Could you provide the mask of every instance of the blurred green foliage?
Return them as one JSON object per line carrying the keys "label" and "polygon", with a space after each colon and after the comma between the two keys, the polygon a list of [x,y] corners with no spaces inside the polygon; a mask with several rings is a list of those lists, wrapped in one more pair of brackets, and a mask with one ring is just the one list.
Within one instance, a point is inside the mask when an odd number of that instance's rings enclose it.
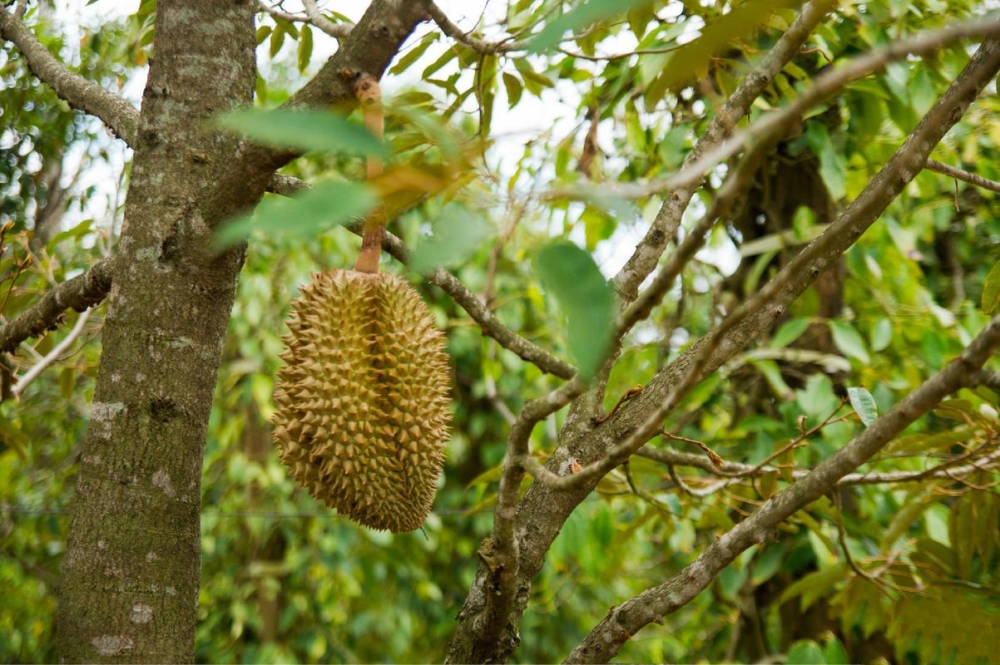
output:
{"label": "blurred green foliage", "polygon": [[[200,662],[420,662],[441,660],[479,562],[477,547],[488,532],[508,427],[506,415],[559,383],[486,338],[450,298],[391,261],[388,265],[412,278],[447,333],[454,372],[455,422],[441,489],[424,531],[395,536],[371,532],[336,517],[288,479],[271,443],[268,420],[286,307],[311,272],[352,263],[360,241],[339,227],[304,238],[253,232],[228,335],[206,446],[203,485],[203,563],[196,653]],[[1000,259],[1000,214],[996,194],[924,171],[846,256],[842,314],[825,319],[821,294],[812,289],[792,307],[786,320],[747,352],[792,350],[812,334],[829,335],[836,367],[793,368],[764,354],[742,357],[692,391],[666,423],[667,430],[705,443],[729,462],[774,463],[778,470],[749,482],[727,482],[696,469],[671,469],[642,456],[608,475],[566,523],[533,587],[515,659],[526,663],[559,661],[614,605],[681,570],[708,544],[792,478],[844,446],[874,412],[883,413],[957,354],[988,319],[981,306]],[[455,209],[477,220],[474,237],[457,257],[431,252],[427,265],[445,264],[513,330],[566,358],[573,341],[531,264],[538,249],[553,240],[571,240],[601,258],[645,228],[662,199],[574,201],[533,197],[542,188],[587,184],[577,166],[588,122],[600,122],[597,178],[613,183],[659,178],[676,170],[716,108],[795,16],[784,10],[713,57],[699,74],[706,84],[675,95],[661,75],[679,36],[723,15],[717,4],[636,2],[614,20],[601,21],[547,54],[483,57],[427,32],[396,60],[393,72],[421,79],[391,101],[387,139],[397,162],[433,180],[425,196],[402,192],[392,230],[418,248],[454,226]],[[965,483],[925,476],[904,484],[854,484],[792,516],[772,541],[750,548],[692,603],[631,639],[618,657],[624,662],[750,660],[758,649],[793,662],[841,663],[880,659],[930,663],[987,663],[1000,640],[1000,503],[996,471],[982,471]],[[54,611],[77,460],[101,345],[96,316],[67,355],[0,408],[0,585],[0,661],[53,662]],[[6,44],[0,52],[2,133],[0,221],[15,221],[0,254],[0,302],[9,321],[49,288],[100,258],[109,226],[81,218],[87,199],[107,192],[69,190],[62,233],[33,248],[34,215],[47,201],[42,168],[76,146],[102,160],[108,141],[26,73]],[[807,119],[788,156],[815,155],[825,188],[838,205],[856,196],[967,61],[966,43],[860,78]],[[716,308],[730,299],[723,256],[734,251],[733,236],[721,228],[664,303],[627,338],[606,390],[607,409],[715,324]],[[941,0],[842,4],[754,106],[754,118],[786,102],[819,68],[980,10],[979,5]],[[983,387],[958,393],[892,443],[866,471],[914,473],[996,447],[1000,398]],[[108,88],[136,74],[152,42],[152,4],[146,1],[127,22],[86,32],[78,51],[51,37],[50,47]],[[313,30],[279,19],[263,18],[257,35],[263,60],[257,100],[273,108],[316,62]],[[935,150],[935,158],[999,180],[1000,99],[987,94]],[[578,126],[565,134],[548,125],[524,144],[519,158],[493,149],[490,124],[528,100],[554,103],[558,89]],[[360,159],[315,153],[285,170],[312,183],[322,176],[361,178]],[[70,313],[60,328],[25,344],[12,359],[18,377],[66,335],[78,315]],[[511,0],[505,17],[509,31],[544,24],[554,3]],[[561,413],[532,433],[532,450],[543,456],[553,449]],[[608,42],[637,44],[639,55],[601,60]],[[775,254],[756,261],[745,285],[766,282]],[[815,220],[797,216],[794,232],[806,235]]]}

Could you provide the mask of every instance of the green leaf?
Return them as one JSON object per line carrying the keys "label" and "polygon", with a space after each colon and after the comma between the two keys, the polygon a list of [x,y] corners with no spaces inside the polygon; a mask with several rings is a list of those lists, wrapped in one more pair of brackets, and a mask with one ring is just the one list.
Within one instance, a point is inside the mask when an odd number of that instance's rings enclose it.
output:
{"label": "green leaf", "polygon": [[437,32],[431,32],[424,36],[417,45],[412,48],[398,60],[396,64],[388,72],[394,75],[402,73],[424,54],[430,45],[436,41],[441,34]]}
{"label": "green leaf", "polygon": [[878,416],[877,406],[873,397],[869,391],[864,388],[858,387],[848,387],[848,395],[852,406],[866,427],[870,426],[877,420]]}
{"label": "green leaf", "polygon": [[794,393],[782,376],[781,371],[776,362],[770,360],[750,359],[750,363],[759,370],[776,396],[780,399],[787,400],[794,399]]}
{"label": "green leaf", "polygon": [[848,323],[841,321],[830,321],[830,327],[834,344],[841,352],[850,357],[853,357],[866,364],[870,364],[871,360],[862,337],[853,326]]}
{"label": "green leaf", "polygon": [[837,149],[834,145],[825,126],[817,121],[807,122],[806,133],[806,140],[811,150],[820,159],[820,174],[832,199],[837,200],[844,197],[846,190],[846,183],[847,171],[846,162],[841,150]]}
{"label": "green leaf", "polygon": [[990,271],[983,286],[982,299],[981,307],[985,314],[992,316],[1000,312],[1000,262],[997,262]]}
{"label": "green leaf", "polygon": [[508,72],[503,72],[502,79],[506,90],[509,108],[513,108],[520,100],[523,91],[523,87],[520,80],[515,76]]}
{"label": "green leaf", "polygon": [[555,49],[567,31],[576,32],[593,24],[647,5],[652,4],[652,0],[591,0],[587,2],[583,2],[546,25],[530,42],[528,46],[528,53],[541,53]]}
{"label": "green leaf", "polygon": [[283,45],[286,29],[285,31],[286,24],[278,20],[274,29],[271,35],[269,51],[269,55],[271,59],[274,59]]}
{"label": "green leaf", "polygon": [[793,644],[786,656],[786,662],[790,663],[815,664],[826,664],[825,655],[821,647],[815,642],[811,640],[802,640]]}
{"label": "green leaf", "polygon": [[274,197],[264,199],[253,213],[238,217],[224,224],[216,233],[215,248],[220,251],[243,240],[253,231],[260,231],[270,234],[285,234],[294,236],[313,237],[326,230],[364,216],[377,202],[377,197],[369,188],[361,184],[336,181],[328,181],[316,185],[306,192],[292,198]]}
{"label": "green leaf", "polygon": [[882,317],[875,323],[870,332],[870,346],[872,351],[877,353],[887,348],[891,341],[893,332],[890,320],[886,317]]}
{"label": "green leaf", "polygon": [[611,290],[590,254],[570,242],[556,242],[545,247],[539,252],[535,262],[536,268],[547,290],[554,296],[568,319],[568,342],[570,350],[578,363],[581,377],[588,380],[595,374],[610,346],[614,324],[614,303]]}
{"label": "green leaf", "polygon": [[59,376],[59,381],[60,393],[64,399],[69,400],[73,395],[75,387],[75,368],[71,366],[63,367]]}
{"label": "green leaf", "polygon": [[409,262],[409,267],[419,273],[427,273],[438,267],[450,267],[463,261],[486,241],[491,236],[491,229],[487,220],[480,214],[459,203],[448,203],[431,222],[433,233],[430,237],[423,239],[417,244]]}
{"label": "green leaf", "polygon": [[269,111],[239,110],[223,114],[215,119],[215,124],[246,136],[261,143],[313,152],[326,150],[388,157],[388,152],[384,144],[363,126],[332,112],[304,110],[280,109]]}
{"label": "green leaf", "polygon": [[802,318],[795,318],[787,321],[780,326],[772,339],[771,346],[774,348],[780,348],[788,345],[800,337],[809,328],[809,320]]}
{"label": "green leaf", "polygon": [[268,25],[263,25],[258,27],[256,33],[256,42],[258,46],[271,34],[272,30],[272,26]]}
{"label": "green leaf", "polygon": [[735,8],[703,29],[700,37],[679,47],[672,55],[660,74],[648,86],[644,96],[647,108],[652,109],[668,90],[678,91],[705,72],[712,56],[754,32],[757,27],[768,20],[772,12],[780,8],[801,4],[801,0],[750,0]]}
{"label": "green leaf", "polygon": [[518,58],[513,60],[514,68],[521,74],[526,89],[537,96],[541,93],[542,89],[554,87],[553,81],[548,77],[535,71],[527,60],[523,58]]}
{"label": "green leaf", "polygon": [[805,611],[820,598],[829,597],[829,591],[833,586],[847,577],[848,569],[847,564],[839,563],[805,575],[788,586],[783,590],[779,599],[782,604],[797,596],[801,596],[800,608]]}
{"label": "green leaf", "polygon": [[829,377],[823,374],[813,374],[807,379],[805,388],[800,390],[796,391],[797,401],[800,407],[807,415],[825,417],[835,410],[840,403],[840,399],[834,394],[832,382]]}
{"label": "green leaf", "polygon": [[303,24],[300,33],[300,38],[298,43],[297,64],[299,72],[304,72],[308,66],[310,61],[313,49],[313,43],[312,30],[308,24]]}

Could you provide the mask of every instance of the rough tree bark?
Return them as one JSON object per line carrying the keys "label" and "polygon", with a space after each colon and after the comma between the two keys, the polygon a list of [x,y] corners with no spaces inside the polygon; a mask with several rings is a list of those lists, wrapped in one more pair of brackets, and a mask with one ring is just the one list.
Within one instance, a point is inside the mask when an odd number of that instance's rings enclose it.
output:
{"label": "rough tree bark", "polygon": [[210,234],[215,224],[260,199],[266,181],[248,182],[244,191],[220,198],[208,187],[229,164],[219,156],[233,152],[236,139],[207,131],[204,120],[221,111],[250,102],[256,77],[253,2],[204,3],[200,0],[161,0],[157,8],[156,37],[136,135],[133,169],[103,335],[104,342],[90,424],[84,442],[62,581],[58,626],[60,657],[67,661],[192,662],[200,569],[200,481],[204,440],[224,336],[242,256],[242,248],[213,257]]}
{"label": "rough tree bark", "polygon": [[[86,82],[67,75],[10,14],[0,9],[0,29],[26,53],[34,72],[77,107],[96,113],[135,149],[125,221],[115,260],[64,293],[77,299],[54,306],[76,306],[76,300],[96,301],[110,271],[109,309],[104,328],[104,345],[90,423],[81,454],[81,466],[64,568],[59,615],[59,649],[63,661],[193,662],[200,568],[200,484],[204,441],[222,345],[244,250],[236,249],[215,257],[211,250],[211,232],[220,222],[256,204],[278,168],[298,156],[293,152],[252,146],[210,129],[205,121],[216,114],[251,102],[256,77],[254,17],[258,5],[251,1],[162,0],[158,3],[152,59],[137,129],[134,110]],[[288,104],[293,107],[350,103],[353,98],[340,73],[343,68],[380,77],[416,24],[428,16],[426,1],[376,0],[320,72]],[[15,327],[9,341],[38,332],[27,322]]]}

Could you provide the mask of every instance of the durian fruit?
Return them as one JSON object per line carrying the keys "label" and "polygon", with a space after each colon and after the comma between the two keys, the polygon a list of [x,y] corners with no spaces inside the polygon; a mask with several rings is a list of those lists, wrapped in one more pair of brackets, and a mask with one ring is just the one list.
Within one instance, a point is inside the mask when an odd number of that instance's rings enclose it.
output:
{"label": "durian fruit", "polygon": [[274,437],[294,478],[329,507],[367,527],[399,533],[416,529],[423,524],[431,508],[448,438],[450,380],[443,333],[436,329],[431,314],[412,286],[392,274],[336,270],[315,274],[292,305],[282,358],[287,365],[279,371],[275,394]]}

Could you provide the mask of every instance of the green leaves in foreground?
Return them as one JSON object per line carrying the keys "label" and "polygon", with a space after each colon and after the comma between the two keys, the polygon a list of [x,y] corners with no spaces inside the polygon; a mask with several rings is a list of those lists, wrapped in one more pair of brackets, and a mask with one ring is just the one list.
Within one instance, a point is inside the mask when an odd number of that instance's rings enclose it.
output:
{"label": "green leaves in foreground", "polygon": [[385,145],[364,126],[330,111],[279,109],[270,111],[250,110],[241,110],[225,113],[214,120],[217,125],[241,134],[260,143],[305,151],[321,151],[342,152],[385,157],[389,155]]}
{"label": "green leaves in foreground", "polygon": [[409,268],[424,275],[438,267],[448,268],[464,261],[490,237],[492,231],[489,223],[481,213],[459,203],[452,202],[443,207],[437,215],[432,218],[431,223],[433,235],[419,240],[409,260]]}
{"label": "green leaves in foreground", "polygon": [[549,23],[530,41],[529,52],[538,53],[553,50],[558,46],[565,32],[570,31],[574,33],[613,16],[625,14],[629,10],[646,5],[652,4],[650,0],[590,0],[579,5]]}
{"label": "green leaves in foreground", "polygon": [[274,235],[284,234],[308,237],[312,237],[328,229],[363,217],[378,201],[377,196],[366,185],[337,181],[320,182],[302,194],[290,198],[278,197],[265,198],[252,213],[235,218],[224,224],[216,234],[215,249],[222,250],[243,240],[254,230]]}
{"label": "green leaves in foreground", "polygon": [[590,254],[570,242],[557,242],[547,246],[540,251],[535,261],[536,268],[547,291],[555,297],[568,320],[568,330],[567,334],[569,349],[577,361],[580,375],[585,380],[593,377],[611,345],[615,316],[614,300],[610,288]]}

